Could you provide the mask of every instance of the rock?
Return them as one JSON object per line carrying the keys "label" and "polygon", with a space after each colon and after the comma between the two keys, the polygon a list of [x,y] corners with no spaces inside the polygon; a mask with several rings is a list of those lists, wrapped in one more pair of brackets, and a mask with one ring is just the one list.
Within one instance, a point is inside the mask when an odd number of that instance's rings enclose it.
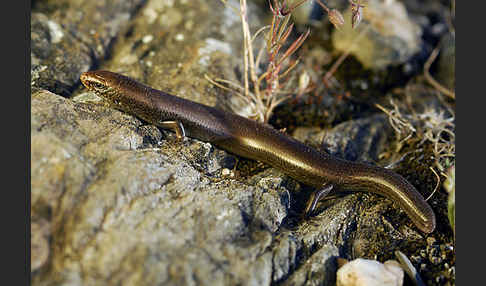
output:
{"label": "rock", "polygon": [[399,263],[393,260],[389,260],[382,264],[378,261],[359,258],[344,264],[337,272],[337,277],[336,286],[400,286],[403,284],[404,274],[402,269]]}
{"label": "rock", "polygon": [[[49,237],[49,248],[44,247],[46,240],[36,240],[41,245],[35,269],[46,269],[33,276],[33,285],[49,281],[58,283],[89,284],[105,281],[131,281],[138,284],[169,283],[189,283],[199,280],[239,283],[243,281],[257,285],[271,281],[279,281],[293,273],[289,281],[301,283],[306,274],[313,273],[315,282],[332,280],[332,264],[325,262],[337,253],[335,245],[345,245],[351,229],[347,228],[357,216],[350,214],[356,203],[353,195],[335,203],[310,221],[302,223],[297,229],[285,235],[279,234],[284,218],[288,216],[289,204],[300,197],[288,190],[280,171],[271,169],[250,178],[246,184],[244,179],[221,178],[227,155],[221,156],[210,144],[190,139],[181,144],[174,141],[173,134],[165,132],[163,136],[144,127],[138,119],[100,104],[71,101],[45,90],[32,95],[31,137],[32,155],[32,219],[45,220],[52,226],[47,234],[33,230],[33,237]],[[311,259],[295,273],[298,255],[306,245],[317,249],[308,254]],[[54,249],[46,262],[45,249]],[[85,269],[82,279],[79,275],[79,268]],[[359,126],[370,126],[362,122]]]}
{"label": "rock", "polygon": [[438,81],[447,88],[453,91],[455,90],[455,33],[447,33],[442,39],[440,43],[441,53],[440,51],[438,66]]}
{"label": "rock", "polygon": [[363,10],[363,22],[355,30],[351,26],[351,12],[349,7],[344,14],[345,24],[340,30],[334,30],[332,36],[332,41],[335,48],[342,52],[348,51],[353,55],[362,63],[365,68],[376,69],[383,69],[390,65],[395,65],[403,63],[420,50],[421,44],[421,31],[420,26],[410,20],[404,5],[400,2],[394,0],[386,1],[371,0],[366,2],[366,6]]}
{"label": "rock", "polygon": [[[320,6],[314,1],[306,1],[294,10],[293,10],[291,14],[292,16],[292,20],[297,24],[302,25],[306,25],[310,24],[315,27],[322,26],[322,17],[324,12]],[[294,5],[301,0],[292,0],[288,2],[289,6]]]}
{"label": "rock", "polygon": [[301,265],[299,269],[292,274],[282,285],[334,285],[335,281],[335,272],[337,268],[336,259],[338,255],[338,250],[335,246],[329,245],[325,245],[317,251]]}
{"label": "rock", "polygon": [[356,161],[364,161],[373,163],[379,161],[379,154],[384,151],[386,147],[390,142],[390,136],[392,136],[393,132],[386,119],[386,115],[380,114],[352,121],[348,121],[337,125],[330,130],[322,130],[318,128],[312,128],[300,127],[295,130],[293,136],[298,139],[325,150],[333,155],[347,160]]}
{"label": "rock", "polygon": [[50,235],[49,224],[45,219],[41,219],[38,221],[32,221],[31,224],[31,272],[32,272],[38,269],[46,263],[48,259],[50,251],[49,250],[49,244],[48,240]]}
{"label": "rock", "polygon": [[298,262],[297,252],[301,249],[301,243],[295,238],[291,232],[284,231],[276,237],[273,252],[273,258],[272,262],[274,267],[273,276],[273,281],[280,281],[286,277],[290,273],[294,270]]}
{"label": "rock", "polygon": [[[281,193],[286,194],[282,186],[265,183],[264,187],[252,186],[230,179],[220,181],[211,179],[221,168],[211,169],[214,160],[221,160],[210,144],[189,140],[182,144],[165,140],[162,144],[153,146],[143,139],[146,132],[140,133],[140,121],[121,112],[98,105],[75,102],[45,91],[32,94],[32,170],[32,221],[46,220],[52,225],[48,231],[33,224],[32,230],[33,256],[33,270],[49,264],[49,271],[33,276],[33,284],[50,281],[60,283],[91,284],[109,280],[114,282],[129,281],[139,284],[164,283],[191,283],[197,280],[242,282],[253,276],[255,286],[272,281],[272,250],[267,248],[272,244],[273,238],[269,231],[276,231],[286,213],[286,206],[281,200]],[[47,262],[46,257],[49,249],[53,250]],[[80,278],[80,268],[87,272]],[[47,236],[50,246],[46,247]]]}
{"label": "rock", "polygon": [[[301,223],[296,229],[306,245],[320,244],[326,241],[332,241],[336,246],[350,249],[354,257],[371,257],[377,254],[385,255],[395,250],[398,244],[381,236],[384,234],[398,240],[404,239],[406,237],[410,239],[421,239],[420,235],[414,227],[412,222],[404,213],[400,206],[389,199],[379,195],[362,192],[348,192],[344,190],[337,189],[331,192],[329,201],[324,201],[318,204],[316,215],[309,220]],[[293,136],[299,140],[328,152],[334,156],[353,161],[364,161],[375,165],[378,160],[379,155],[387,150],[394,132],[389,125],[385,115],[375,115],[365,118],[341,123],[330,129],[308,128],[303,127],[295,129]]]}
{"label": "rock", "polygon": [[50,5],[57,7],[42,7],[48,3],[37,4],[42,12],[33,12],[31,19],[31,60],[32,86],[45,89],[66,96],[70,95],[73,89],[73,85],[79,81],[79,75],[96,63],[96,59],[104,58],[108,48],[114,36],[120,31],[144,0],[135,0],[133,1],[98,1],[94,2],[74,1],[58,1]]}

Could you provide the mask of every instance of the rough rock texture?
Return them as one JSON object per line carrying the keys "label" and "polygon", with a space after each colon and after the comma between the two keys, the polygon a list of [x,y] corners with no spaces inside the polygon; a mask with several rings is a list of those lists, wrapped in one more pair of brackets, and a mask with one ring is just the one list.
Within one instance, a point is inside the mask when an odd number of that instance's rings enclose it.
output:
{"label": "rough rock texture", "polygon": [[[271,280],[273,252],[269,248],[274,232],[286,213],[285,205],[280,203],[283,190],[276,186],[270,190],[247,185],[232,179],[224,180],[213,178],[210,173],[221,168],[217,152],[208,143],[188,141],[184,144],[167,141],[159,148],[144,144],[144,132],[139,121],[124,114],[104,107],[73,102],[48,92],[38,92],[32,96],[32,216],[50,215],[51,263],[48,267],[55,281],[88,284],[118,283],[125,280],[143,283],[184,282],[184,284],[209,279],[209,273],[227,281],[242,282],[248,277],[246,263],[262,263],[260,279]],[[122,271],[124,267],[133,267],[141,262],[139,270],[129,273]],[[242,271],[230,275],[232,267],[241,268]],[[35,251],[41,257],[44,249]],[[252,225],[257,229],[250,232]]]}
{"label": "rough rock texture", "polygon": [[[413,246],[424,251],[422,274],[427,271],[431,260],[436,258],[443,244],[439,241],[424,246],[425,238],[396,204],[385,198],[365,193],[338,194],[318,205],[316,215],[306,220],[300,217],[306,200],[313,189],[286,176],[278,170],[236,157],[207,143],[188,138],[181,142],[176,141],[173,133],[151,126],[132,116],[109,108],[79,85],[79,74],[90,69],[106,69],[125,74],[149,85],[186,98],[220,108],[235,108],[229,94],[214,87],[204,78],[204,74],[235,80],[241,75],[241,29],[239,15],[219,1],[154,1],[38,1],[33,3],[31,27],[32,62],[31,125],[31,269],[33,285],[195,285],[335,285],[338,257],[386,258],[395,250]],[[384,163],[379,159],[394,137],[386,117],[381,114],[344,122],[331,128],[294,128],[290,135],[345,159]],[[249,1],[249,13],[253,32],[266,22],[261,7]],[[232,0],[229,5],[238,6],[238,1]],[[250,171],[242,170],[248,164]]]}
{"label": "rough rock texture", "polygon": [[[45,1],[45,3],[34,3],[31,21],[31,55],[32,87],[40,87],[67,96],[79,80],[79,75],[94,65],[97,59],[104,58],[107,50],[113,39],[145,0],[115,1],[76,1],[62,0],[60,1]],[[41,12],[35,12],[36,5]]]}
{"label": "rough rock texture", "polygon": [[[220,173],[231,155],[214,149],[210,144],[190,139],[179,144],[170,133],[163,135],[155,127],[145,126],[137,119],[101,105],[74,102],[46,91],[32,94],[32,219],[48,221],[43,228],[33,224],[32,231],[36,247],[32,248],[33,263],[34,283],[113,284],[128,281],[138,284],[166,283],[170,284],[213,283],[245,283],[260,285],[278,281],[303,286],[306,275],[316,272],[317,281],[333,281],[335,267],[332,259],[338,255],[338,247],[344,246],[359,215],[356,208],[358,195],[349,196],[339,201],[311,220],[300,223],[291,231],[284,231],[283,220],[289,213],[288,195],[296,191],[284,184],[286,177],[276,170],[268,170],[248,180],[225,178]],[[335,129],[367,130],[363,127],[383,123],[383,115],[373,119],[339,126]],[[302,257],[309,257],[307,262],[297,255],[308,248],[316,248]],[[376,201],[377,197],[369,196],[368,201]],[[373,154],[368,150],[363,150],[361,154]],[[50,229],[47,234],[39,229]],[[336,246],[324,247],[324,243]],[[384,129],[373,127],[375,131]]]}

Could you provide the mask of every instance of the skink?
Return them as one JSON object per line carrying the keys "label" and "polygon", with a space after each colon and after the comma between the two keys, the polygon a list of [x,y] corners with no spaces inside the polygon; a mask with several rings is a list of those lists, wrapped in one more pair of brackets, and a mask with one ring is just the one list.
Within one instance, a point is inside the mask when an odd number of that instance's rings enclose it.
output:
{"label": "skink", "polygon": [[368,164],[343,160],[317,150],[304,144],[267,124],[262,124],[247,118],[165,93],[142,84],[128,77],[108,71],[90,71],[82,74],[80,78],[84,86],[106,100],[113,107],[138,117],[149,123],[165,128],[172,128],[179,137],[187,136],[211,143],[220,148],[240,156],[261,161],[279,169],[291,177],[305,184],[318,188],[307,204],[306,212],[311,212],[319,199],[327,194],[334,186],[353,191],[367,191],[382,195],[398,203],[418,228],[425,233],[431,233],[435,228],[436,223],[434,213],[421,194],[404,178],[391,170]]}

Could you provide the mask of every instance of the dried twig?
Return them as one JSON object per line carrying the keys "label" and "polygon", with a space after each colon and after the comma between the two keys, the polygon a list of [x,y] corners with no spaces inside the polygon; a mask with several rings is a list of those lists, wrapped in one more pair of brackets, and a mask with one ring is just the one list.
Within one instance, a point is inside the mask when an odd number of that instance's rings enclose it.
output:
{"label": "dried twig", "polygon": [[433,172],[437,179],[437,183],[433,191],[425,200],[426,201],[427,201],[432,197],[439,187],[440,183],[440,178],[436,171],[431,167],[428,168]]}
{"label": "dried twig", "polygon": [[[399,137],[400,144],[408,140],[416,131],[413,125],[400,114],[398,107],[391,99],[390,104],[395,108],[392,110],[388,110],[379,104],[375,104],[375,106],[387,114],[391,126],[395,130]],[[402,139],[403,134],[407,135]]]}
{"label": "dried twig", "polygon": [[424,65],[424,75],[426,79],[429,83],[430,84],[438,90],[447,96],[453,99],[455,99],[455,92],[451,91],[443,86],[432,77],[429,72],[430,67],[436,58],[439,53],[440,49],[438,45],[432,52],[428,59]]}

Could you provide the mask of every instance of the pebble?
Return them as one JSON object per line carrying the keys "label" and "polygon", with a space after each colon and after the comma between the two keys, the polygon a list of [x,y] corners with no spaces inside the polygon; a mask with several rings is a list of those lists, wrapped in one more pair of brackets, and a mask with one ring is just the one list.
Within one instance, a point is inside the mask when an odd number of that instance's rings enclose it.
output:
{"label": "pebble", "polygon": [[403,284],[404,274],[403,270],[398,262],[393,260],[389,260],[383,263],[373,260],[358,258],[342,266],[337,272],[337,277],[336,286],[365,286],[369,285],[380,286],[398,286]]}

